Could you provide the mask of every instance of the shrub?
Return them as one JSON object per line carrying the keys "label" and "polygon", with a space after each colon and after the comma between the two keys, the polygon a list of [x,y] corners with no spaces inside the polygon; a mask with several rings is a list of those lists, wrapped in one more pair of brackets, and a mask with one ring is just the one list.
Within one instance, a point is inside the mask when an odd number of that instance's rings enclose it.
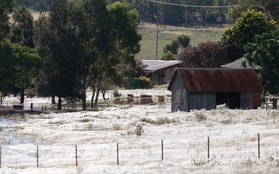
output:
{"label": "shrub", "polygon": [[113,96],[116,98],[117,97],[121,97],[122,95],[118,90],[114,90],[113,92]]}
{"label": "shrub", "polygon": [[152,83],[151,78],[145,77],[146,76],[142,76],[139,78],[143,88],[151,88],[152,87]]}

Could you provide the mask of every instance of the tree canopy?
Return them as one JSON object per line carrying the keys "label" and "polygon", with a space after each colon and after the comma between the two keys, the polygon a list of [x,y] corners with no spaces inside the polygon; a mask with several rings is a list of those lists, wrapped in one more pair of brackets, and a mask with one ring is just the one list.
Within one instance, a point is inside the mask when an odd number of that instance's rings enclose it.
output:
{"label": "tree canopy", "polygon": [[279,29],[266,33],[256,36],[255,41],[254,43],[250,43],[245,47],[245,51],[246,51],[245,57],[250,65],[256,67],[259,73],[259,76],[261,80],[265,90],[265,92],[268,92],[272,94],[277,94],[279,91],[279,68],[278,70],[279,64]]}
{"label": "tree canopy", "polygon": [[189,45],[190,47],[190,40],[191,40],[189,36],[184,35],[180,35],[168,45],[167,43],[163,49],[163,54],[161,58],[161,60],[175,60],[179,51],[182,49],[187,48]]}
{"label": "tree canopy", "polygon": [[196,46],[192,46],[182,50],[179,54],[178,57],[182,62],[184,66],[189,67],[219,67],[224,64],[233,61],[236,57],[235,58],[233,54],[230,54],[233,50],[232,46],[230,46],[226,45],[219,41],[217,42],[209,42],[211,41],[207,42],[200,43]]}
{"label": "tree canopy", "polygon": [[241,14],[241,17],[237,19],[235,24],[230,28],[226,30],[222,37],[222,41],[227,44],[230,44],[235,46],[242,50],[243,50],[245,45],[250,42],[251,43],[255,42],[255,37],[256,35],[260,35],[266,32],[268,32],[275,29],[277,26],[276,27],[276,22],[272,20],[267,20],[262,12],[257,12],[253,10],[247,10]]}
{"label": "tree canopy", "polygon": [[9,31],[9,27],[8,23],[9,18],[8,14],[11,13],[13,5],[14,5],[14,0],[1,0],[0,3],[0,40],[4,38],[8,33]]}

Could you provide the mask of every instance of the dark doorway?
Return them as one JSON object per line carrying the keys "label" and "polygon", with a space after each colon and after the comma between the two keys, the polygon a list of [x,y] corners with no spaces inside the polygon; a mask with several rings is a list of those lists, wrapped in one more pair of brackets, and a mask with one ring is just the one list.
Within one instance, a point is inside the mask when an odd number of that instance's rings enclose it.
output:
{"label": "dark doorway", "polygon": [[216,105],[227,104],[227,93],[216,93]]}
{"label": "dark doorway", "polygon": [[216,105],[226,104],[227,107],[231,109],[235,109],[240,108],[240,93],[228,93],[218,92],[220,93],[216,93]]}
{"label": "dark doorway", "polygon": [[229,96],[228,99],[228,107],[231,109],[239,109],[240,107],[240,93],[229,93],[228,96]]}

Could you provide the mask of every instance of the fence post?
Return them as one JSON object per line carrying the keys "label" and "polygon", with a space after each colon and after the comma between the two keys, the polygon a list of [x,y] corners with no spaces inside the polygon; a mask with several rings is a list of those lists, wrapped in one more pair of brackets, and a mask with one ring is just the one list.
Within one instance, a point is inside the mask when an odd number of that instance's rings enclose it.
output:
{"label": "fence post", "polygon": [[210,148],[210,140],[208,136],[208,159],[210,156],[209,154],[210,150],[209,152]]}
{"label": "fence post", "polygon": [[117,165],[119,165],[119,147],[117,142]]}
{"label": "fence post", "polygon": [[36,155],[37,159],[37,168],[39,164],[39,153],[38,144],[37,147],[37,151]]}
{"label": "fence post", "polygon": [[162,154],[161,159],[163,162],[164,157],[164,153],[163,140],[161,140],[161,152]]}
{"label": "fence post", "polygon": [[75,145],[75,154],[76,162],[76,166],[78,166],[78,162],[77,149],[77,145]]}
{"label": "fence post", "polygon": [[260,134],[258,134],[258,158],[261,158],[261,150],[260,147],[261,149],[260,144]]}

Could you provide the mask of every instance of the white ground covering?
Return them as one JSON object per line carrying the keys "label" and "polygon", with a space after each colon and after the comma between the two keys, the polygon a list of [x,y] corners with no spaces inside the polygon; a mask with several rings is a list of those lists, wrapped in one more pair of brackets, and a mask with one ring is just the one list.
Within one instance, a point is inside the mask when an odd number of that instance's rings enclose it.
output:
{"label": "white ground covering", "polygon": [[[262,109],[252,110],[231,110],[221,107],[215,110],[207,111],[203,110],[199,111],[170,113],[170,104],[162,105],[154,105],[125,107],[119,108],[114,107],[99,111],[89,111],[69,113],[56,113],[24,116],[24,118],[16,117],[17,121],[6,119],[0,119],[0,131],[8,137],[0,139],[2,146],[2,156],[0,173],[22,173],[26,174],[35,173],[63,174],[122,173],[136,174],[141,173],[172,173],[176,174],[189,173],[279,173],[279,111]],[[258,133],[260,133],[261,141],[261,158],[258,160]],[[36,145],[39,145],[39,168],[36,167]],[[116,143],[119,143],[119,165],[116,164]],[[75,145],[78,145],[78,167],[75,166]],[[164,140],[164,161],[161,160],[161,140]],[[141,135],[136,135],[135,130],[138,125],[142,126],[143,131]],[[210,158],[207,158],[207,140],[210,136]]]}

